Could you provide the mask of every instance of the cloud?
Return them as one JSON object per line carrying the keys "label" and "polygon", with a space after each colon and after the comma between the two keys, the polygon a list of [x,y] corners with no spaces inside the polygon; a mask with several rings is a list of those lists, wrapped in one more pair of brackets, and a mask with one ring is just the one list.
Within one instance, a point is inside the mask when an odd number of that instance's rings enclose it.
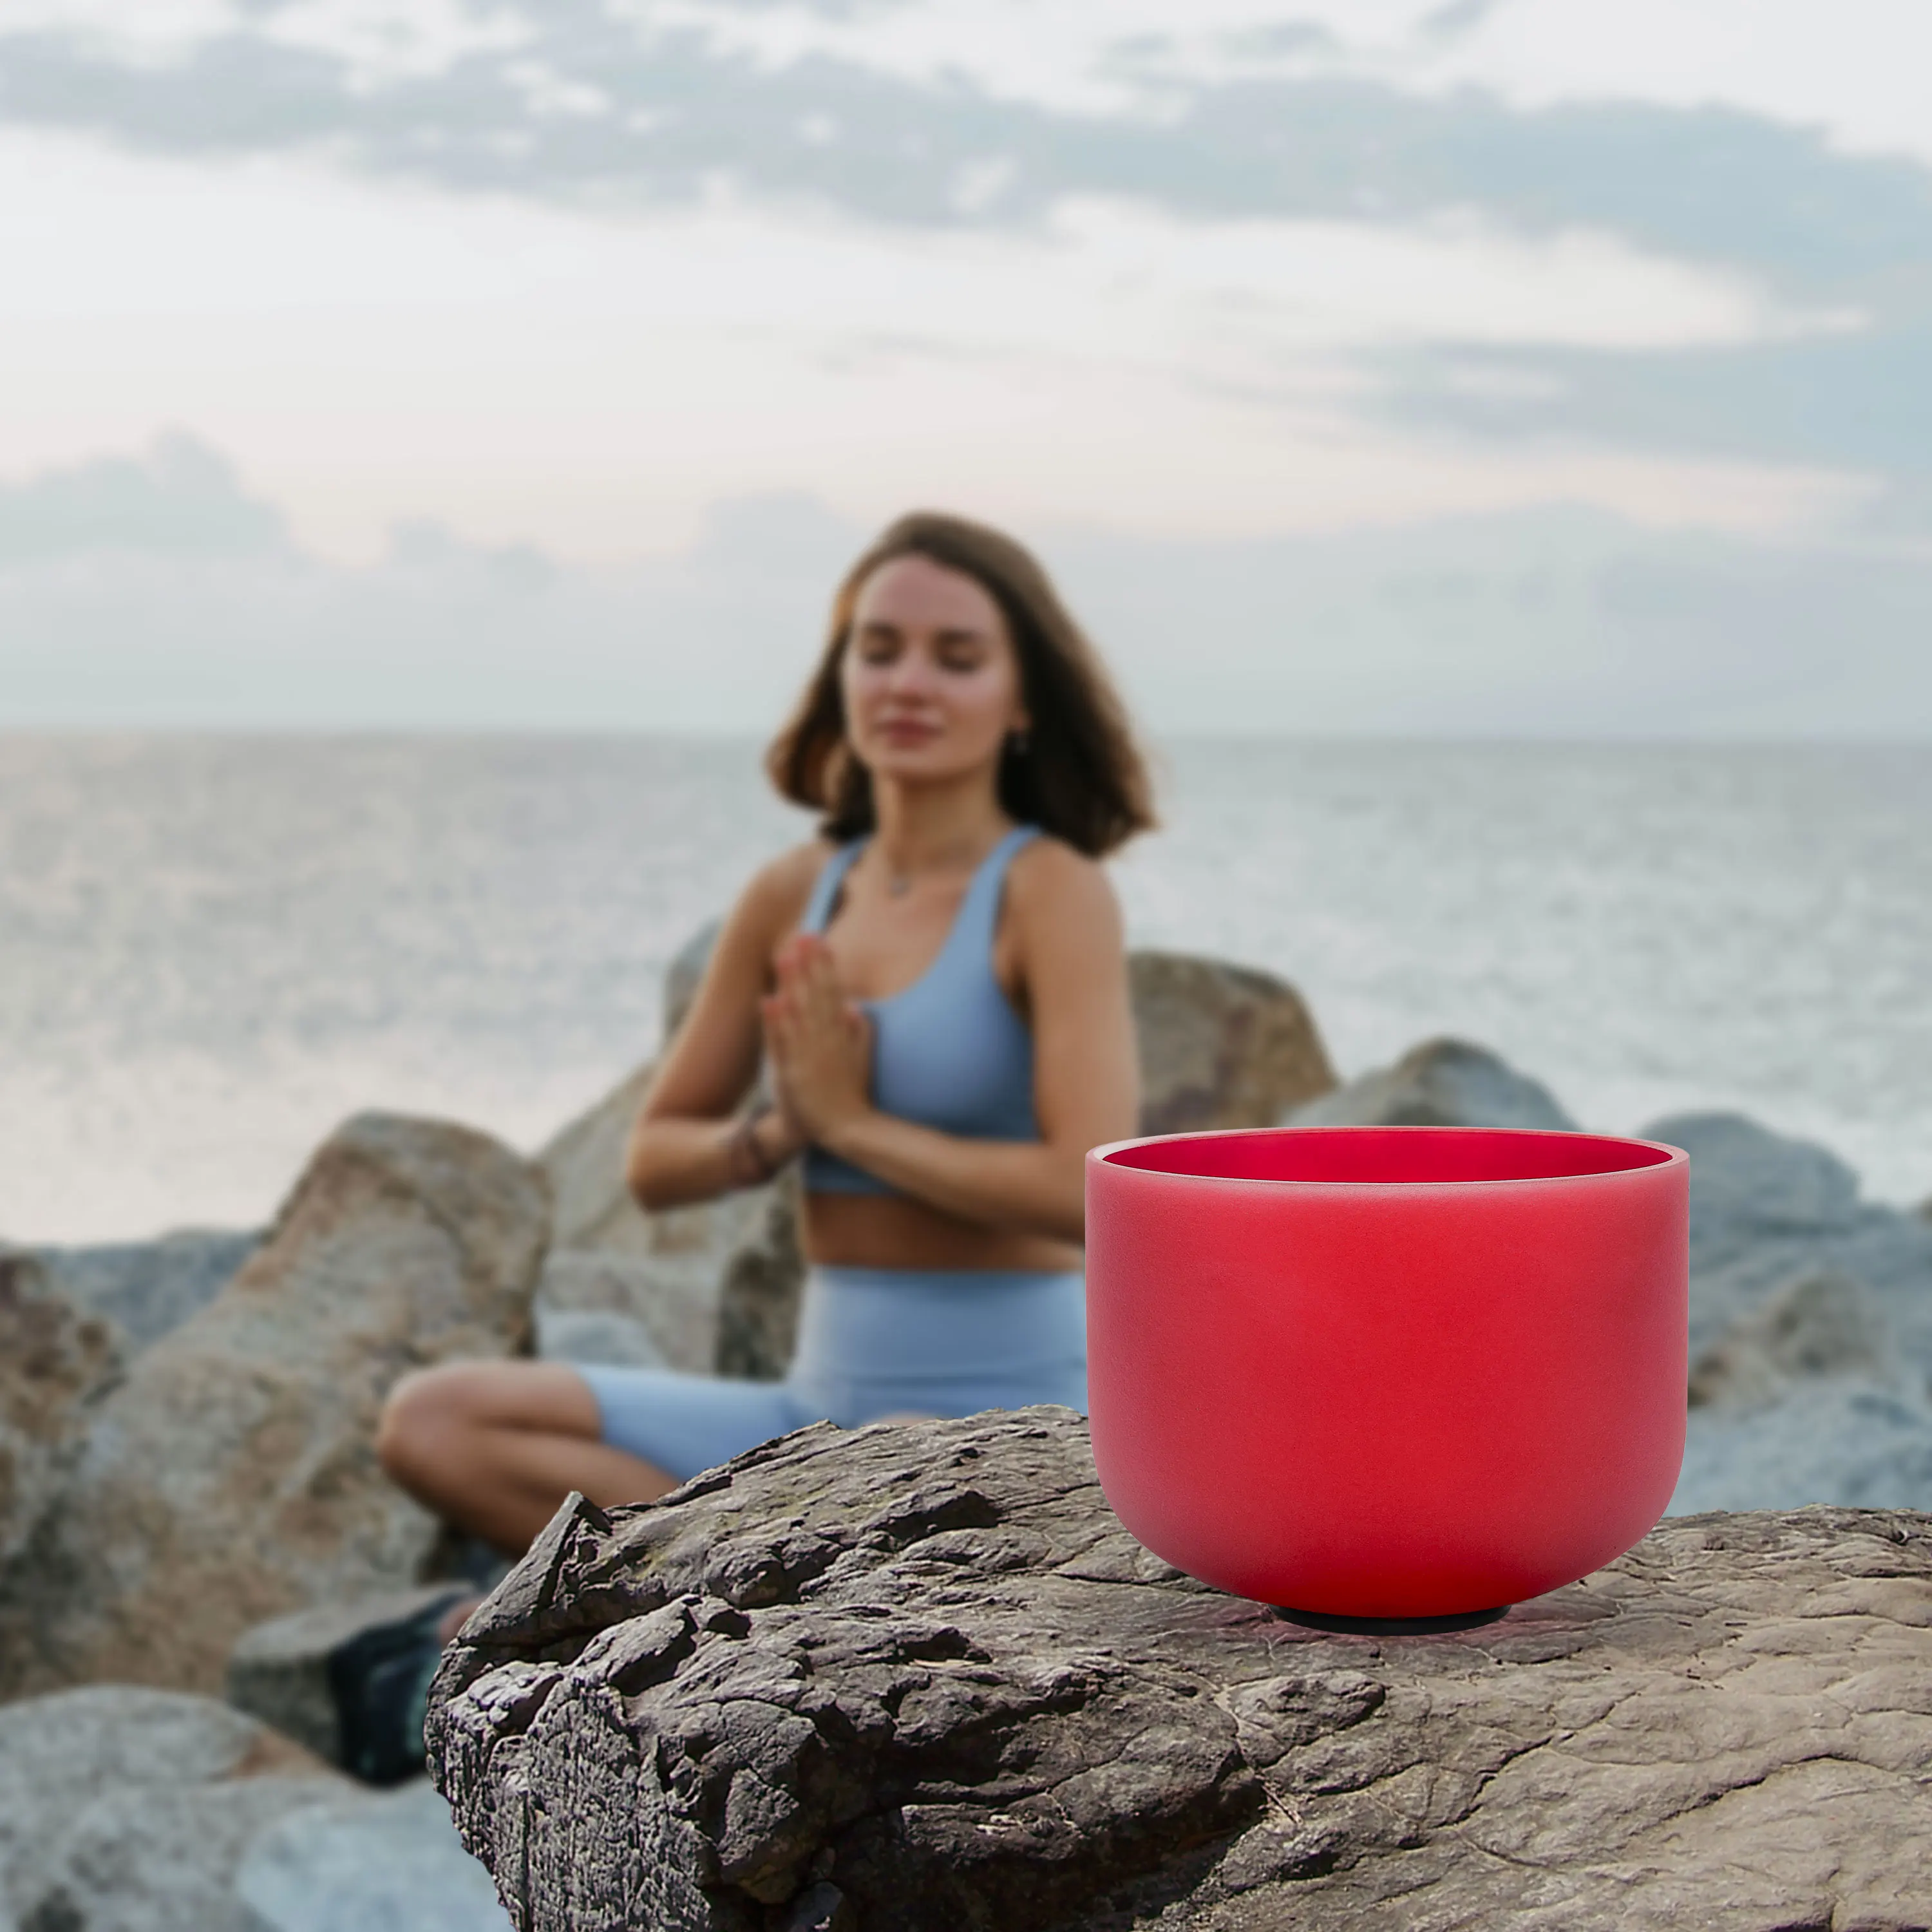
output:
{"label": "cloud", "polygon": [[[1160,542],[1073,529],[1036,533],[1039,548],[1118,671],[1139,713],[1163,735],[1191,732],[1475,736],[1932,738],[1932,548],[1871,538],[1802,545],[1647,531],[1605,513],[1556,507],[1322,538]],[[276,544],[130,545],[106,522],[85,542],[46,525],[37,550],[16,538],[0,566],[0,726],[764,731],[776,724],[808,670],[835,580],[872,533],[804,496],[777,495],[720,504],[691,548],[650,563],[606,571],[562,565],[527,548],[480,548],[430,524],[404,527],[374,566],[338,568]],[[44,488],[32,482],[8,494],[16,503]]]}
{"label": "cloud", "polygon": [[1932,323],[1918,322],[1868,331],[1728,346],[1723,349],[1672,348],[1610,355],[1574,348],[1486,351],[1468,346],[1390,359],[1388,413],[1406,424],[1431,422],[1490,436],[1579,439],[1778,464],[1832,465],[1932,482]]}
{"label": "cloud", "polygon": [[[726,184],[753,196],[812,197],[865,219],[940,226],[1034,223],[1066,196],[1129,196],[1190,217],[1282,216],[1401,222],[1466,207],[1539,236],[1580,226],[1612,230],[1646,248],[1746,269],[1795,296],[1871,291],[1899,262],[1932,260],[1932,172],[1911,161],[1838,153],[1817,133],[1736,110],[1604,102],[1522,109],[1475,88],[1430,97],[1370,80],[1293,74],[1167,85],[1160,117],[1060,113],[952,78],[927,85],[821,53],[773,65],[689,28],[653,31],[615,16],[597,0],[552,0],[518,18],[517,45],[461,46],[436,67],[368,80],[347,52],[274,38],[272,20],[185,43],[171,58],[136,58],[96,38],[46,28],[0,35],[0,116],[19,124],[91,130],[147,149],[202,155],[326,147],[369,166],[448,186],[628,206],[700,205]],[[1008,171],[998,194],[961,196],[962,175],[998,160]],[[1286,22],[1288,43],[1315,46],[1308,22]]]}
{"label": "cloud", "polygon": [[107,458],[50,471],[14,487],[0,484],[0,563],[103,552],[200,557],[256,557],[286,556],[290,548],[284,518],[274,506],[244,492],[232,466],[221,454],[191,436],[178,432],[163,435],[142,457]]}

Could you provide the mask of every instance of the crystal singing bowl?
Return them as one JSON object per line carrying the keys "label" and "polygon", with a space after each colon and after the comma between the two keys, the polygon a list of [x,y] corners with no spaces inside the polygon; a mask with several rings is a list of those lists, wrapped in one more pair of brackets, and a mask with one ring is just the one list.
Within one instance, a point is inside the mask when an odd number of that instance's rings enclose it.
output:
{"label": "crystal singing bowl", "polygon": [[1588,1574],[1632,1546],[1660,1517],[1680,1472],[1686,1420],[1688,1156],[1662,1143],[1563,1132],[1418,1126],[1282,1129],[1160,1136],[1094,1148],[1085,1162],[1089,1387],[1092,1445],[1106,1496],[1126,1526],[1155,1554],[1204,1581],[1323,1628],[1464,1628]]}

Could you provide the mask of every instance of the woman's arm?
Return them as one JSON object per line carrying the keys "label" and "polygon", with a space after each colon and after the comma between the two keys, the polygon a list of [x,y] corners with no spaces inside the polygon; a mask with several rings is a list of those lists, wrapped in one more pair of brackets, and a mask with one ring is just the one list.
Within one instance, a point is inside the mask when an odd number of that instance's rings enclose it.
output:
{"label": "woman's arm", "polygon": [[1136,1056],[1118,905],[1101,867],[1060,843],[1039,840],[1017,856],[1007,876],[1007,904],[1034,1039],[1035,1106],[1042,1137],[1039,1142],[999,1142],[948,1135],[880,1112],[869,1102],[865,1076],[866,1048],[823,944],[796,941],[781,964],[779,994],[765,1003],[766,1034],[781,1090],[810,1138],[902,1192],[964,1220],[1079,1244],[1084,1237],[1084,1160],[1090,1147],[1132,1134],[1138,1107]]}
{"label": "woman's arm", "polygon": [[774,1111],[758,1118],[753,1149],[747,1150],[735,1114],[756,1079],[761,1048],[760,1002],[767,988],[770,958],[779,936],[796,920],[825,856],[822,846],[807,845],[783,856],[754,876],[724,922],[687,1014],[658,1066],[632,1130],[626,1155],[626,1180],[632,1194],[646,1208],[662,1208],[716,1197],[777,1169],[803,1145],[794,1124]]}

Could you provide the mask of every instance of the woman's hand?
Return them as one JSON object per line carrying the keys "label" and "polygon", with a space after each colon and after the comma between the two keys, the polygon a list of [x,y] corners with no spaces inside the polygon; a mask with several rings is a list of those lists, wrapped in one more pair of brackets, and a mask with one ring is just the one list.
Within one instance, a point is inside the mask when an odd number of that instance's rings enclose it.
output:
{"label": "woman's hand", "polygon": [[782,949],[777,961],[778,989],[760,1000],[760,1010],[776,1102],[790,1132],[826,1148],[835,1148],[842,1130],[872,1114],[869,1086],[872,1041],[870,1021],[841,988],[828,946],[817,935],[799,934]]}

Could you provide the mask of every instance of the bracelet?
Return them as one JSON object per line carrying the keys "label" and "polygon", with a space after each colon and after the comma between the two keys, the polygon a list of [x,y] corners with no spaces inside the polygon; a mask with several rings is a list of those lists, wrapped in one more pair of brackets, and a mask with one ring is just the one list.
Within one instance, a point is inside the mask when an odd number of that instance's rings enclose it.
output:
{"label": "bracelet", "polygon": [[740,1187],[758,1186],[770,1181],[778,1171],[776,1166],[768,1162],[756,1138],[758,1125],[772,1110],[769,1106],[758,1108],[740,1119],[728,1141],[728,1152],[733,1173]]}

